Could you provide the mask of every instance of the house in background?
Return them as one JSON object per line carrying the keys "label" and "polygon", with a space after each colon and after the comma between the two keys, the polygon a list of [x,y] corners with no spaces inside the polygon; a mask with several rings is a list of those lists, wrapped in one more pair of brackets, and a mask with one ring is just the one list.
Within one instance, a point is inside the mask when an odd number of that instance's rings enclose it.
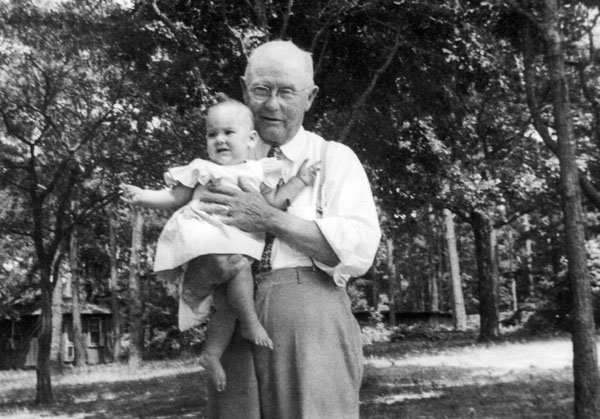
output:
{"label": "house in background", "polygon": [[[37,336],[39,332],[42,310],[38,309],[21,316],[20,320],[0,319],[0,369],[35,367],[37,362],[38,345]],[[104,307],[89,303],[82,303],[80,308],[82,327],[87,364],[99,364],[113,361],[110,339],[112,335],[111,311]],[[62,306],[63,323],[61,336],[62,350],[61,356],[63,364],[70,364],[74,362],[73,320],[72,315],[72,304],[71,299],[65,299]]]}

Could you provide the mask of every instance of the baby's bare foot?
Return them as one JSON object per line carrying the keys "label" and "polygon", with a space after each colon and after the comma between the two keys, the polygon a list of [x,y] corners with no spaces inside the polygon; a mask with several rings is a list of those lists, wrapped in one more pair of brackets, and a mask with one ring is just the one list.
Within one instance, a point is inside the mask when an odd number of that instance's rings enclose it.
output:
{"label": "baby's bare foot", "polygon": [[269,337],[266,331],[260,323],[241,322],[241,334],[244,338],[249,340],[256,345],[273,349],[273,342]]}
{"label": "baby's bare foot", "polygon": [[220,392],[224,390],[226,386],[226,375],[218,357],[207,354],[202,354],[199,359],[199,362],[208,372],[212,382],[218,392]]}

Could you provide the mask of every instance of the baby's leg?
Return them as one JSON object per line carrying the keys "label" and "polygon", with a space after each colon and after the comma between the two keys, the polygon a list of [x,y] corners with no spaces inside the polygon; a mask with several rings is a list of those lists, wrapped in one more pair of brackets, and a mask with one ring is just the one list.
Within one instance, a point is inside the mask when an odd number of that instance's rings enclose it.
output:
{"label": "baby's leg", "polygon": [[236,316],[227,300],[225,288],[223,286],[215,288],[213,293],[215,302],[216,310],[212,316],[207,329],[207,335],[203,351],[199,359],[199,363],[206,369],[210,376],[212,382],[218,392],[223,391],[226,385],[226,375],[220,361],[221,356],[228,345],[234,332]]}
{"label": "baby's leg", "polygon": [[239,269],[236,275],[230,279],[227,288],[227,293],[228,299],[240,322],[242,336],[257,345],[267,347],[273,350],[273,343],[259,320],[255,310],[254,299],[254,283],[250,261],[246,259],[247,263]]}

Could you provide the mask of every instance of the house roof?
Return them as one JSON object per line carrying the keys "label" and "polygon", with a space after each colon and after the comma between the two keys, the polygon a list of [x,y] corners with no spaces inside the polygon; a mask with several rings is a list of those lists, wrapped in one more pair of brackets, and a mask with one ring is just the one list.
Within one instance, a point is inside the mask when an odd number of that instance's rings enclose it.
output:
{"label": "house roof", "polygon": [[[80,313],[88,315],[111,315],[111,310],[105,307],[91,303],[87,302],[80,302]],[[62,314],[68,314],[72,313],[72,300],[68,299],[68,300],[63,301],[62,308]],[[28,313],[28,315],[38,316],[41,315],[41,310],[42,309],[38,308],[32,312]]]}

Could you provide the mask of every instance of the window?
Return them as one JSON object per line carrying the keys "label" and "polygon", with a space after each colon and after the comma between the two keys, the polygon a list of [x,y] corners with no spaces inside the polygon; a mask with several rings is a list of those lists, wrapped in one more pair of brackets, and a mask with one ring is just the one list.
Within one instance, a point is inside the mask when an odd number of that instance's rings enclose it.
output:
{"label": "window", "polygon": [[104,346],[104,337],[102,331],[102,323],[101,318],[95,317],[89,318],[89,347],[99,347]]}
{"label": "window", "polygon": [[63,362],[74,362],[74,349],[73,330],[71,324],[65,324],[63,334],[64,343],[64,347]]}

